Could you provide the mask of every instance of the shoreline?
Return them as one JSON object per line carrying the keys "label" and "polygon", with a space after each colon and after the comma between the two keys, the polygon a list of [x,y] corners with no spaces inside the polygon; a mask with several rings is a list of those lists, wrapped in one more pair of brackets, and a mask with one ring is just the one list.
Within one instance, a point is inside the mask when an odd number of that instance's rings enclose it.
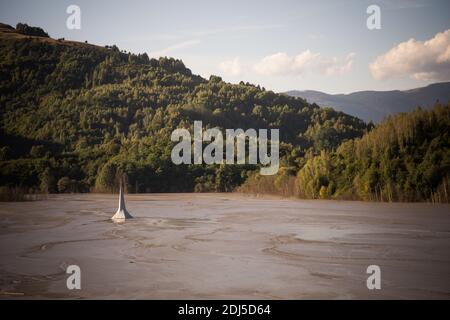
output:
{"label": "shoreline", "polygon": [[[386,201],[341,199],[323,199],[303,198],[292,196],[287,197],[280,195],[267,193],[254,194],[256,193],[232,192],[157,192],[153,193],[125,193],[126,197],[130,197],[134,198],[138,197],[157,196],[169,195],[176,196],[174,195],[187,196],[212,196],[216,195],[221,196],[238,196],[255,199],[266,200],[278,200],[301,201],[314,201],[318,202],[322,201],[327,202],[349,202],[353,203],[376,204],[419,204],[442,205],[450,205],[450,203],[425,201]],[[0,201],[0,205],[7,203],[17,203],[41,201],[58,198],[66,197],[90,195],[95,196],[118,197],[118,193],[86,192],[81,192],[77,193],[46,193],[26,194],[26,196],[33,196],[37,199],[29,199],[21,201]]]}

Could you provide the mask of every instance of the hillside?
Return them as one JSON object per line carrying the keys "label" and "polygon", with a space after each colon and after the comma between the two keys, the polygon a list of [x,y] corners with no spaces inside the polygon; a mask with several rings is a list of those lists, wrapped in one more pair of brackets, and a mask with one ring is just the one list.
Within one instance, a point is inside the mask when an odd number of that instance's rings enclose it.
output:
{"label": "hillside", "polygon": [[[282,165],[296,171],[303,166],[305,154],[335,149],[344,141],[361,136],[369,127],[359,119],[331,109],[323,109],[302,99],[275,93],[247,83],[230,84],[215,76],[205,79],[192,73],[180,60],[165,57],[150,60],[146,54],[133,54],[120,51],[115,45],[103,47],[61,39],[57,40],[47,37],[45,31],[34,28],[24,28],[22,33],[9,26],[0,24],[0,185],[11,187],[17,186],[45,192],[69,192],[114,191],[117,174],[123,171],[127,176],[127,187],[130,192],[211,191],[229,191],[239,185],[257,168],[249,165],[232,166],[174,165],[170,158],[171,147],[170,134],[176,128],[192,128],[193,120],[203,120],[203,127],[236,128],[280,128],[280,156]],[[26,33],[32,29],[32,35]]]}
{"label": "hillside", "polygon": [[271,193],[315,199],[350,199],[372,201],[415,201],[450,202],[450,104],[445,106],[437,105],[428,111],[419,108],[412,112],[398,114],[383,121],[362,137],[342,143],[337,150],[332,152],[322,151],[320,155],[310,157],[302,168],[295,175],[281,171],[277,177],[263,177],[256,174],[249,178],[240,189],[246,192]]}
{"label": "hillside", "polygon": [[443,104],[450,102],[450,82],[432,84],[425,87],[402,91],[397,90],[391,91],[363,91],[346,94],[328,94],[318,91],[306,90],[308,91],[289,91],[285,93],[291,96],[301,97],[312,103],[317,103],[318,105],[331,107],[335,109],[357,117],[366,121],[380,122],[386,116],[395,114],[401,112],[406,112],[414,110],[418,106],[425,108],[432,107],[438,101]]}

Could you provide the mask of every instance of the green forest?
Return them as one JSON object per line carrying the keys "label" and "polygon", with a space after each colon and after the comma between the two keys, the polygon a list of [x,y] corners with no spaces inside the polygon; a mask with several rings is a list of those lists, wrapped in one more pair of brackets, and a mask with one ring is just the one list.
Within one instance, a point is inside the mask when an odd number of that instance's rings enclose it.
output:
{"label": "green forest", "polygon": [[266,177],[254,174],[240,187],[243,192],[270,193],[314,199],[345,199],[375,201],[417,201],[450,202],[449,172],[450,168],[450,105],[444,106],[436,105],[432,110],[424,110],[417,108],[414,112],[401,113],[386,119],[362,137],[343,142],[339,147],[331,151],[323,150],[318,154],[310,153],[306,155],[306,161],[301,168],[285,168],[276,177]]}
{"label": "green forest", "polygon": [[[227,192],[235,190],[254,193],[269,193],[307,198],[354,199],[378,201],[424,201],[449,202],[448,174],[450,169],[449,132],[450,119],[449,106],[437,106],[431,110],[421,110],[388,118],[377,126],[341,112],[307,103],[304,99],[286,96],[249,83],[230,84],[215,76],[205,79],[192,73],[180,60],[164,57],[152,60],[145,54],[134,54],[122,51],[115,44],[103,47],[90,44],[50,38],[42,29],[21,24],[16,28],[0,23],[0,184],[3,191],[21,187],[31,193],[97,192],[116,192],[118,175],[126,175],[127,192]],[[174,143],[170,141],[171,132],[178,127],[192,130],[193,120],[202,120],[204,128],[280,128],[280,170],[276,176],[260,177],[258,165],[173,165],[170,156]]]}

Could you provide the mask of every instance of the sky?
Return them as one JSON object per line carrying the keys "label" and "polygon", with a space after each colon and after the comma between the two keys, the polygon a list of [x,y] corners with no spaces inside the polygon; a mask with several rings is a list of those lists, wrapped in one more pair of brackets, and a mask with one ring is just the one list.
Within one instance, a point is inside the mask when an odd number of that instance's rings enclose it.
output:
{"label": "sky", "polygon": [[[424,86],[431,83],[450,80],[450,0],[386,0],[298,1],[230,0],[224,1],[206,0],[122,1],[42,0],[38,1],[0,0],[0,21],[14,26],[19,22],[41,27],[53,37],[82,41],[100,45],[116,45],[121,49],[135,53],[147,52],[150,57],[169,56],[181,59],[192,72],[207,78],[213,74],[233,83],[241,81],[253,83],[277,92],[292,90],[317,90],[329,93],[346,93],[363,90],[402,90]],[[80,29],[70,30],[65,24],[70,15],[65,11],[69,5],[77,5],[81,10]],[[380,7],[380,29],[369,30],[366,19],[372,19],[372,12],[367,13],[367,9],[371,4]]]}

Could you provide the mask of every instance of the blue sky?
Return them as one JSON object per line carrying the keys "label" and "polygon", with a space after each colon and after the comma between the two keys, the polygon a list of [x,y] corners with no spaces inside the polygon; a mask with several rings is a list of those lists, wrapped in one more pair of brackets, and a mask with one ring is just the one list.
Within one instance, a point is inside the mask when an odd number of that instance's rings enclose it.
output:
{"label": "blue sky", "polygon": [[[414,88],[434,82],[450,80],[450,32],[443,33],[450,28],[450,1],[429,0],[365,1],[358,0],[336,1],[203,1],[98,1],[71,1],[44,0],[38,1],[0,0],[0,21],[13,25],[20,22],[43,27],[53,38],[61,37],[103,45],[116,44],[119,48],[136,53],[146,52],[151,56],[165,55],[180,58],[195,73],[207,77],[213,73],[230,82],[248,81],[276,91],[313,89],[333,93],[346,93],[361,90],[385,90]],[[66,28],[67,8],[71,3],[81,7],[81,30],[70,30]],[[373,3],[381,8],[381,30],[370,30],[366,27],[367,7]]]}

